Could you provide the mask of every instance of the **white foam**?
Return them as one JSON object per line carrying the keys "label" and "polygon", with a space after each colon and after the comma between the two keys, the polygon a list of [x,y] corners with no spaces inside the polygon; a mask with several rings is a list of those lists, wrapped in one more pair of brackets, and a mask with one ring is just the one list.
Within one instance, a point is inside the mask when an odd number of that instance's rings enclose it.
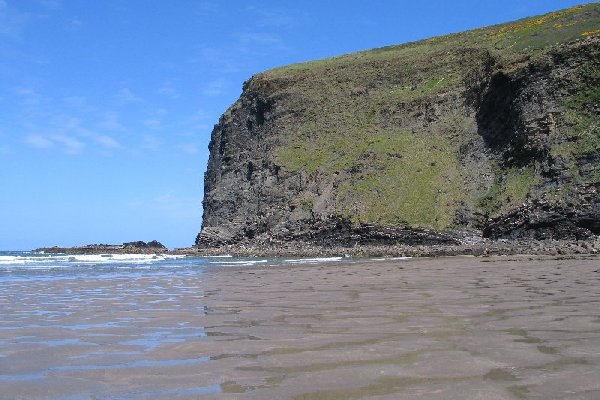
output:
{"label": "white foam", "polygon": [[230,261],[216,261],[210,262],[210,264],[225,265],[246,265],[250,266],[252,265],[265,263],[269,260],[263,259],[265,260],[250,260]]}
{"label": "white foam", "polygon": [[324,257],[322,258],[313,258],[291,259],[287,259],[283,261],[286,263],[297,264],[310,263],[335,262],[343,260],[343,257]]}
{"label": "white foam", "polygon": [[9,263],[13,262],[18,261],[19,257],[15,256],[0,256],[0,264],[5,263]]}
{"label": "white foam", "polygon": [[161,256],[159,256],[152,254],[88,254],[84,255],[72,255],[71,258],[72,261],[83,262],[108,262],[115,263],[113,262],[134,261],[139,262],[156,260],[161,259],[165,259]]}
{"label": "white foam", "polygon": [[413,258],[411,257],[393,257],[391,258],[372,258],[369,260],[374,261],[387,261],[404,260],[409,260]]}
{"label": "white foam", "polygon": [[25,267],[23,264],[13,265],[14,269],[9,267],[4,269],[10,271],[16,271],[20,269],[35,270],[50,270],[63,269],[72,268],[72,265],[60,264],[27,264]]}
{"label": "white foam", "polygon": [[53,257],[49,256],[38,257],[24,256],[0,256],[0,265],[11,265],[16,264],[20,265],[25,264],[31,264],[46,263],[50,261],[68,261],[68,257],[62,256],[57,256]]}
{"label": "white foam", "polygon": [[141,263],[152,263],[172,259],[186,258],[185,255],[148,254],[75,254],[73,255],[60,255],[26,256],[0,256],[0,265],[27,265],[64,263],[87,264]]}

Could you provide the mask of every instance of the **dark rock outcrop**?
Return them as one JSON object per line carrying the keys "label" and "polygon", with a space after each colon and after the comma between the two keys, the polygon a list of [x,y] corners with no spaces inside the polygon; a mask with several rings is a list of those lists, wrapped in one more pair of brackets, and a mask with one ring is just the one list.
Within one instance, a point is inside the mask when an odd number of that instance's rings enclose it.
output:
{"label": "dark rock outcrop", "polygon": [[600,133],[599,129],[600,43],[596,28],[600,23],[600,5],[596,3],[505,25],[272,70],[257,75],[244,84],[242,95],[222,116],[213,131],[209,147],[210,155],[205,178],[203,224],[195,244],[202,249],[236,245],[257,246],[289,242],[344,245],[456,245],[473,236],[518,240],[581,240],[600,234]]}
{"label": "dark rock outcrop", "polygon": [[168,249],[158,241],[154,240],[147,243],[143,241],[126,242],[121,245],[97,244],[92,244],[74,247],[59,247],[59,246],[39,248],[34,250],[34,252],[43,252],[49,254],[149,254],[164,253],[168,252]]}

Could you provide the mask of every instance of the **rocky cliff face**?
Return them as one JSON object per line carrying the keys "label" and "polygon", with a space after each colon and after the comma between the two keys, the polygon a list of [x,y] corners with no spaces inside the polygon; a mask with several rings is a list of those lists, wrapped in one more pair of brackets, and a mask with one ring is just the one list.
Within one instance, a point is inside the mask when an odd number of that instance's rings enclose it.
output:
{"label": "rocky cliff face", "polygon": [[204,220],[196,242],[197,246],[294,241],[348,245],[357,243],[454,244],[473,234],[496,238],[579,239],[600,233],[600,104],[600,4],[592,4],[494,27],[277,69],[258,74],[244,84],[242,97],[221,117],[211,136],[209,165],[205,177]]}

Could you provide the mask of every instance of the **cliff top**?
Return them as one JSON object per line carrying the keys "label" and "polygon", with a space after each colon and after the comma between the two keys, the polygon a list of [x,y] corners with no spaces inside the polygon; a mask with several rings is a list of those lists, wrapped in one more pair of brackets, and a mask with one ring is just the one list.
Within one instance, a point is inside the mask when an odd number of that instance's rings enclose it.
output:
{"label": "cliff top", "polygon": [[[392,45],[309,62],[299,63],[272,69],[256,75],[257,78],[275,78],[285,76],[293,76],[311,71],[339,69],[341,76],[351,73],[350,65],[374,62],[382,63],[400,58],[412,61],[422,61],[416,65],[422,68],[426,67],[430,56],[440,54],[450,55],[454,52],[460,53],[466,48],[484,49],[502,56],[507,62],[511,62],[525,54],[530,57],[552,46],[577,40],[582,40],[588,37],[600,35],[600,2],[594,2],[538,16],[530,17],[515,21],[427,39],[398,45]],[[452,57],[446,63],[452,64]]]}

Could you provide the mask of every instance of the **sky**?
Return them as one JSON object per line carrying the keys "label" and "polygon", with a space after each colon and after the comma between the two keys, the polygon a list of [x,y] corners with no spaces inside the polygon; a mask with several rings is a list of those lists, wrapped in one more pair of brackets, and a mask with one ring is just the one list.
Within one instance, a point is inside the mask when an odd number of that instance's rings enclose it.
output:
{"label": "sky", "polygon": [[580,1],[554,0],[432,0],[414,1],[396,0],[264,1],[136,0],[0,0],[0,250],[27,250],[43,246],[73,246],[91,243],[120,243],[137,240],[159,240],[169,248],[191,246],[202,224],[203,175],[207,165],[210,134],[220,115],[239,97],[243,82],[259,72],[280,66],[431,37],[536,15],[584,3]]}

